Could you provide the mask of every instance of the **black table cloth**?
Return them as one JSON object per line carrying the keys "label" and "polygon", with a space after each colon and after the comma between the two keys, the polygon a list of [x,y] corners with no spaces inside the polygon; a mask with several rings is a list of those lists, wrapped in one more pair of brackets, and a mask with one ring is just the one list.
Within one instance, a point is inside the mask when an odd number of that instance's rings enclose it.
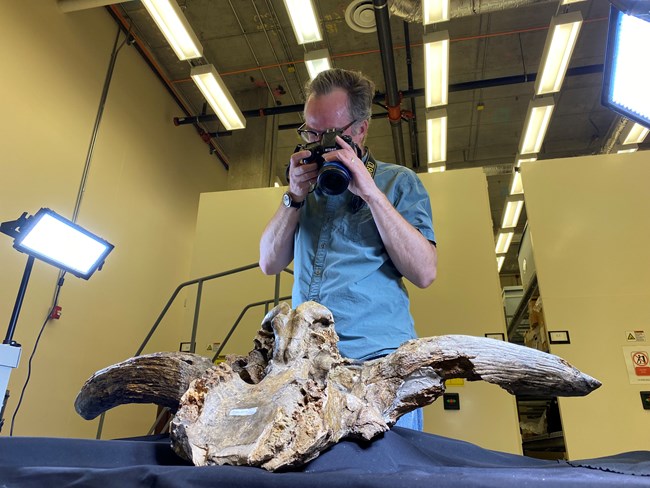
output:
{"label": "black table cloth", "polygon": [[238,487],[245,488],[278,487],[386,488],[443,487],[614,487],[629,486],[650,487],[650,451],[627,452],[608,457],[570,462],[542,460],[483,449],[470,443],[400,428],[395,428],[372,442],[342,441],[303,467],[272,473],[259,468],[230,466],[194,467],[176,456],[169,446],[169,439],[163,436],[118,440],[100,440],[22,437],[0,437],[0,488],[62,487],[71,486],[89,488],[157,487],[162,488]]}

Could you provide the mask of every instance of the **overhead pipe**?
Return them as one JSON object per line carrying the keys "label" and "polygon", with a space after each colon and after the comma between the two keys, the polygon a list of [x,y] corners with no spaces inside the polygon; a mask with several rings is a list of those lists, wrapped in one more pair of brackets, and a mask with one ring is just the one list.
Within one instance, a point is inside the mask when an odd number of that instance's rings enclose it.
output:
{"label": "overhead pipe", "polygon": [[[449,92],[455,92],[505,86],[515,84],[534,82],[538,73],[525,74],[459,83],[449,85]],[[271,115],[301,112],[304,108],[304,104],[293,104],[295,105],[277,106],[248,110],[242,112],[246,118],[261,117]],[[205,115],[199,115],[183,117],[174,117],[173,121],[176,126],[196,123],[218,121],[217,115],[211,114]],[[567,70],[565,77],[602,73],[604,69],[604,64],[597,64],[571,68]],[[411,89],[402,92],[402,98],[415,98],[424,96],[424,88]],[[377,103],[386,98],[388,96],[380,93],[375,96],[373,102]],[[373,114],[372,118],[380,117],[384,117],[388,114]]]}
{"label": "overhead pipe", "polygon": [[608,132],[608,136],[601,148],[600,154],[607,154],[611,153],[619,142],[619,138],[624,129],[627,127],[628,123],[633,123],[626,118],[621,116],[617,116],[613,121]]}
{"label": "overhead pipe", "polygon": [[[242,111],[243,116],[246,118],[260,117],[283,114],[301,112],[304,108],[304,104],[294,104],[290,105],[269,107]],[[182,117],[174,117],[173,120],[174,125],[178,126],[182,125],[205,122],[214,121],[218,120],[217,116],[213,114],[207,115],[201,115]]]}
{"label": "overhead pipe", "polygon": [[[419,155],[419,147],[417,131],[416,106],[415,97],[410,97],[410,104],[411,108],[408,120],[409,133],[410,137],[411,160],[414,170],[420,167]],[[403,21],[405,42],[407,72],[408,90],[414,90],[413,83],[412,61],[410,41],[410,33],[409,24]]]}
{"label": "overhead pipe", "polygon": [[388,9],[387,0],[373,0],[373,4],[383,71],[386,91],[386,104],[388,109],[394,148],[396,163],[403,166],[405,164],[404,149],[404,144],[401,123],[401,115],[400,98],[397,83],[389,14]]}

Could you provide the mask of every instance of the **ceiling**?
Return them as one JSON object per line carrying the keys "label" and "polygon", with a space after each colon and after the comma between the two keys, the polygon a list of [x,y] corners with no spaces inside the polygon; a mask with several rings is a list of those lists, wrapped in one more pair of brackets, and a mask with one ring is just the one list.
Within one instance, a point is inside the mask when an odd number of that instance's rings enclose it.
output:
{"label": "ceiling", "polygon": [[[482,166],[486,172],[495,233],[499,226],[528,103],[533,97],[533,83],[525,77],[537,71],[550,20],[557,12],[580,10],[585,20],[561,92],[555,95],[556,107],[539,159],[560,158],[599,153],[618,119],[617,114],[599,104],[609,5],[608,0],[588,0],[560,8],[557,1],[523,0],[451,0],[451,20],[436,29],[447,29],[451,40],[448,147],[447,170]],[[259,109],[287,111],[274,119],[278,125],[274,172],[281,176],[298,139],[293,129],[301,122],[300,107],[304,101],[302,88],[308,77],[303,60],[305,48],[297,44],[282,0],[179,0],[180,5],[203,46],[205,54],[198,64],[211,63],[218,70],[242,111],[259,115]],[[320,18],[324,41],[309,46],[309,50],[327,48],[336,67],[361,70],[375,81],[379,95],[386,92],[377,32],[357,32],[346,22],[346,11],[351,3],[361,3],[357,16],[363,21],[373,21],[370,0],[313,0]],[[424,84],[422,42],[424,29],[420,22],[408,22],[393,12],[390,21],[397,85],[400,91],[417,96],[402,99],[401,110],[415,113],[418,148],[413,152],[407,121],[402,124],[406,165],[418,171],[426,171],[426,155],[423,89]],[[139,1],[127,1],[107,7],[116,21],[131,28],[140,49],[180,102],[178,116],[203,114],[205,109],[203,99],[188,76],[193,63],[178,60]],[[395,162],[396,158],[384,99],[380,96],[367,142],[377,159]],[[526,218],[524,211],[501,274],[518,274],[516,254]],[[393,10],[404,5],[403,11],[411,14],[420,1],[400,2],[396,0],[389,3]],[[206,121],[199,124],[201,130],[214,134],[223,131],[218,122]],[[213,138],[211,142],[228,161],[232,171],[238,160],[219,148],[221,142]],[[419,166],[413,161],[412,152],[419,154]],[[412,85],[409,85],[408,65],[412,68]]]}

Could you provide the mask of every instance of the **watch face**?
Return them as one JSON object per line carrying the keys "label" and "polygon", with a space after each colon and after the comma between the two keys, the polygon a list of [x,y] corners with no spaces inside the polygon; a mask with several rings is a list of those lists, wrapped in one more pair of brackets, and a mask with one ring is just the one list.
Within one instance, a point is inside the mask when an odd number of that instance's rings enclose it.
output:
{"label": "watch face", "polygon": [[290,207],[291,205],[291,201],[290,197],[288,193],[285,193],[283,196],[283,203],[286,207]]}

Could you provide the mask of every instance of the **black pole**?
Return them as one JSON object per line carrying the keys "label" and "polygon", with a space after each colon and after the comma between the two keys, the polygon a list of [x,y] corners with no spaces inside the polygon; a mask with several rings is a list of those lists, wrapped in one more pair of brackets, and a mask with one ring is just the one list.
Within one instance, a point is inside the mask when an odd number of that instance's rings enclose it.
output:
{"label": "black pole", "polygon": [[30,255],[28,258],[21,282],[14,307],[10,320],[6,336],[2,344],[14,345],[19,346],[13,339],[13,337],[21,308],[34,262],[34,257]]}
{"label": "black pole", "polygon": [[389,109],[389,118],[393,139],[394,150],[396,161],[394,163],[405,166],[404,145],[401,122],[400,97],[397,82],[393,49],[393,46],[387,0],[373,0],[373,5],[382,65],[384,76],[386,92],[386,103]]}
{"label": "black pole", "polygon": [[[419,156],[419,150],[416,113],[416,103],[414,97],[410,97],[411,115],[408,121],[411,151],[411,156],[413,168],[416,169],[420,167]],[[411,47],[410,36],[409,23],[405,21],[403,22],[406,53],[407,77],[409,91],[414,89],[413,80]]]}

